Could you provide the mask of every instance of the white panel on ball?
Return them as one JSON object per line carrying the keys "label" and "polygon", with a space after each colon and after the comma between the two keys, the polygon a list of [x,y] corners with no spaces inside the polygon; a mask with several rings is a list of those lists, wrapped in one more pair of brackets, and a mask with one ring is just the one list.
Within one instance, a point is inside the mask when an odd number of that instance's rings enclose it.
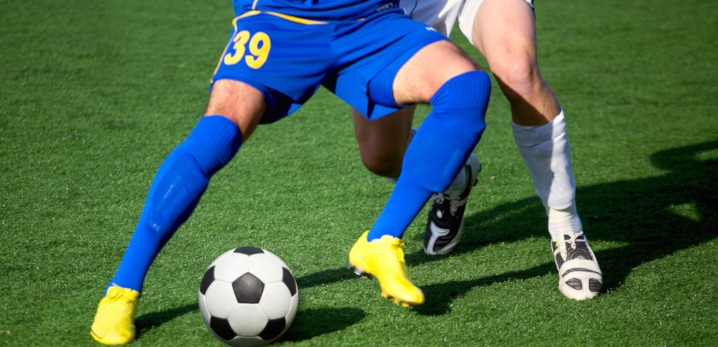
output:
{"label": "white panel on ball", "polygon": [[219,260],[215,265],[215,279],[231,282],[242,274],[248,272],[248,256],[244,254],[230,253]]}
{"label": "white panel on ball", "polygon": [[207,310],[214,316],[220,318],[227,318],[234,309],[237,301],[228,302],[228,298],[233,300],[234,296],[233,288],[231,284],[223,281],[215,281],[209,287],[205,296],[205,302]]}
{"label": "white panel on ball", "polygon": [[267,316],[259,305],[253,304],[238,304],[236,308],[229,317],[230,326],[239,336],[256,336],[260,334],[266,325],[268,320]]}
{"label": "white panel on ball", "polygon": [[260,279],[266,284],[267,283],[281,281],[283,275],[282,270],[283,264],[276,261],[274,257],[271,257],[266,254],[257,254],[249,257],[248,261],[249,265],[249,271]]}
{"label": "white panel on ball", "polygon": [[288,306],[287,303],[292,301],[292,297],[287,287],[283,282],[279,281],[265,285],[264,294],[260,300],[259,305],[270,319],[276,319],[288,316],[287,315],[293,308],[292,306]]}

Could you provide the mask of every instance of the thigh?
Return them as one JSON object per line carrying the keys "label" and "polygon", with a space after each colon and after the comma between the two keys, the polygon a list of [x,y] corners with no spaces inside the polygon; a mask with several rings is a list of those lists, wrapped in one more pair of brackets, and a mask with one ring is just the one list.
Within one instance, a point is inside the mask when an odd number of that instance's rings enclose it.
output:
{"label": "thigh", "polygon": [[463,31],[465,27],[471,30],[470,37],[472,44],[478,48],[487,60],[490,66],[494,63],[500,64],[508,58],[519,56],[530,61],[536,61],[536,44],[535,17],[532,6],[524,0],[483,0],[481,5],[475,10],[473,23],[464,23],[461,19],[469,16],[462,13],[459,20]]}
{"label": "thigh", "polygon": [[213,86],[204,116],[213,115],[221,115],[233,121],[240,129],[243,141],[246,141],[250,136],[262,119],[267,109],[266,99],[261,91],[246,83],[227,79],[223,79],[216,82]]}
{"label": "thigh", "polygon": [[467,72],[476,70],[481,68],[458,47],[449,41],[439,41],[424,47],[407,61],[398,71],[393,83],[393,94],[396,102],[402,104],[428,103],[438,89],[446,82],[454,77]]}

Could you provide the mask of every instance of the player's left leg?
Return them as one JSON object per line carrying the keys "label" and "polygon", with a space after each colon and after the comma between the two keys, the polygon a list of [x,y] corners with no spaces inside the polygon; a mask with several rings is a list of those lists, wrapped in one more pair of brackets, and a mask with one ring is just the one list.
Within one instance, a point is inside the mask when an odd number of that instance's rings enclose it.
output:
{"label": "player's left leg", "polygon": [[[376,174],[387,178],[395,183],[401,171],[402,160],[409,142],[415,131],[411,127],[415,107],[411,106],[399,110],[394,113],[375,120],[369,120],[355,110],[353,112],[354,126],[362,161],[366,168]],[[470,192],[476,183],[481,167],[478,157],[472,153],[464,165],[464,169],[459,171],[454,180],[446,190],[433,196],[431,200],[431,206],[427,216],[424,239],[424,252],[430,255],[446,254],[456,247],[463,233],[464,214]]]}
{"label": "player's left leg", "polygon": [[[401,250],[403,233],[433,193],[442,192],[450,185],[478,142],[485,127],[484,117],[490,91],[490,83],[487,73],[478,70],[474,63],[457,47],[448,41],[439,41],[428,45],[413,56],[400,68],[393,81],[392,90],[382,92],[383,95],[393,95],[395,104],[406,104],[428,102],[433,106],[433,110],[423,122],[408,147],[403,160],[402,171],[387,204],[372,228],[361,236],[350,252],[350,264],[357,268],[357,272],[366,272],[378,278],[382,289],[382,295],[404,305],[418,305],[424,302],[423,293],[408,280],[403,254]],[[454,134],[447,138],[445,134]]]}
{"label": "player's left leg", "polygon": [[[428,102],[434,107],[414,136],[405,154],[400,177],[385,210],[390,210],[392,206],[400,210],[390,214],[383,212],[369,234],[370,239],[386,234],[400,237],[431,194],[444,191],[449,186],[465,163],[478,142],[485,127],[484,119],[490,88],[488,74],[480,70],[459,48],[449,41],[440,41],[428,45],[412,57],[397,73],[393,83],[393,96],[396,104]],[[404,187],[412,187],[410,190],[422,196],[429,194],[423,199],[418,196],[409,198],[410,194],[402,191]],[[401,200],[413,200],[402,204],[392,204],[394,196],[405,196]],[[385,225],[384,215],[394,215],[390,218],[395,221]],[[446,133],[454,136],[447,137]]]}
{"label": "player's left leg", "polygon": [[535,16],[529,0],[484,0],[476,10],[474,20],[470,11],[462,13],[459,21],[463,31],[487,59],[492,72],[511,105],[514,139],[534,181],[536,191],[545,206],[548,216],[548,228],[552,238],[552,248],[559,273],[559,289],[566,297],[578,300],[591,298],[597,295],[602,284],[602,274],[595,257],[585,238],[575,202],[575,183],[571,166],[570,150],[563,113],[554,93],[539,71],[536,46]]}
{"label": "player's left leg", "polygon": [[412,123],[415,107],[410,106],[375,120],[370,120],[356,110],[352,110],[355,134],[362,162],[367,169],[377,175],[392,179],[398,178],[400,173],[404,154],[412,136]]}
{"label": "player's left leg", "polygon": [[[387,178],[395,182],[400,175],[404,155],[413,135],[412,125],[414,105],[377,119],[371,120],[353,109],[354,127],[362,161],[366,168],[376,174]],[[349,257],[350,265],[358,275],[367,273],[377,278],[382,289],[381,295],[393,301],[397,304],[405,306],[421,304],[423,300],[423,294],[420,289],[414,286],[409,279],[402,249],[404,244],[400,239],[389,235],[369,243],[367,230],[359,238],[350,251]],[[380,264],[384,265],[382,269],[378,269]]]}

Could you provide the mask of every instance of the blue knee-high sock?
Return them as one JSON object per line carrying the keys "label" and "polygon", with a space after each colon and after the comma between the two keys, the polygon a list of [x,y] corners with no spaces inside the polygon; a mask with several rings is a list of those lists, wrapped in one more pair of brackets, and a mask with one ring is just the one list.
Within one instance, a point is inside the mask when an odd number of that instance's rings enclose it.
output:
{"label": "blue knee-high sock", "polygon": [[113,279],[110,283],[141,292],[144,280],[150,265],[156,256],[179,227],[190,216],[208,185],[211,176],[227,164],[240,148],[242,141],[240,129],[230,120],[221,116],[204,116],[199,122],[187,138],[171,152],[159,168],[150,188],[146,201],[135,230]]}
{"label": "blue knee-high sock", "polygon": [[404,157],[402,172],[384,209],[368,234],[368,240],[378,239],[385,235],[401,238],[404,232],[433,193],[444,191],[452,181],[478,142],[485,128],[484,119],[491,87],[490,80],[486,72],[474,71],[457,76],[447,82],[435,93],[430,102],[434,108],[424,121],[412,140]]}

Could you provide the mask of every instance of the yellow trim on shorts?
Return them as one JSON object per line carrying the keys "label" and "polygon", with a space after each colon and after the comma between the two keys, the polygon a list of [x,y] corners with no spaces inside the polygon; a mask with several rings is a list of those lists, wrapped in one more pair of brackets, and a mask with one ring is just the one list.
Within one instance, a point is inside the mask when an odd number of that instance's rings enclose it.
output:
{"label": "yellow trim on shorts", "polygon": [[[302,24],[312,25],[325,24],[328,22],[311,20],[299,17],[284,14],[276,12],[268,11],[252,10],[238,16],[233,20],[237,21],[236,20],[263,13],[271,15],[282,18],[286,20]],[[255,3],[256,6],[256,0]]]}
{"label": "yellow trim on shorts", "polygon": [[327,24],[327,22],[311,20],[299,17],[292,16],[279,13],[275,12],[267,11],[265,13],[279,17],[290,21],[302,24],[314,25],[321,24]]}

